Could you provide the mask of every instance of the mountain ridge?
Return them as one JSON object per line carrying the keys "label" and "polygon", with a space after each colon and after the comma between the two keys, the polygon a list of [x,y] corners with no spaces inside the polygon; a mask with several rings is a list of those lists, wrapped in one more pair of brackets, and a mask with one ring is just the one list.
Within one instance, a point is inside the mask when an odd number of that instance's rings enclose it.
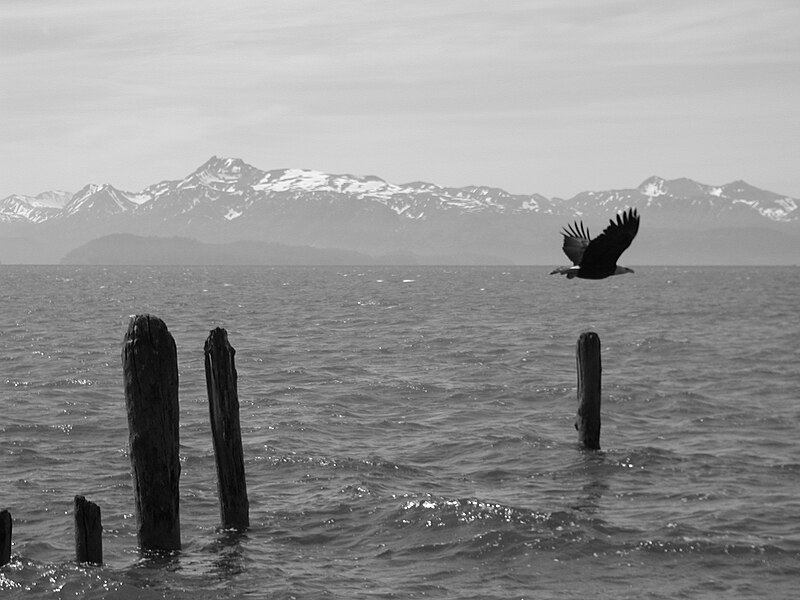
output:
{"label": "mountain ridge", "polygon": [[[360,199],[368,198],[390,208],[399,215],[409,218],[424,218],[424,209],[432,207],[444,210],[453,209],[469,212],[489,210],[519,212],[530,211],[581,217],[585,211],[577,209],[570,210],[571,206],[583,206],[587,198],[606,206],[613,200],[625,199],[640,207],[652,206],[658,198],[699,201],[715,198],[733,205],[744,204],[770,220],[778,222],[796,222],[800,217],[799,200],[755,187],[739,179],[723,185],[708,185],[686,178],[669,180],[656,176],[649,177],[634,188],[581,192],[568,199],[558,197],[548,198],[539,194],[512,194],[496,187],[473,185],[455,188],[419,181],[396,185],[374,175],[332,174],[310,169],[289,168],[266,171],[257,168],[240,159],[213,156],[183,179],[167,180],[148,186],[139,192],[122,191],[110,184],[89,184],[74,194],[59,212],[59,203],[44,203],[41,198],[58,194],[62,197],[67,192],[43,192],[35,197],[15,195],[0,200],[0,221],[19,219],[40,222],[89,210],[99,210],[110,214],[136,211],[146,206],[150,209],[167,195],[194,190],[203,190],[221,195],[236,196],[284,192],[325,193],[341,194]],[[224,214],[229,221],[245,213],[228,211]],[[27,204],[26,211],[7,208],[13,202],[19,205]]]}
{"label": "mountain ridge", "polygon": [[[781,248],[766,254],[778,261],[790,261],[795,237],[800,255],[800,200],[756,188],[740,180],[719,186],[703,184],[687,178],[668,180],[653,175],[633,188],[582,192],[568,199],[532,194],[511,194],[500,188],[487,186],[446,187],[427,182],[392,183],[373,175],[332,174],[310,169],[287,168],[262,170],[238,158],[213,156],[185,177],[157,182],[137,192],[123,191],[109,184],[89,184],[70,196],[65,192],[46,192],[32,198],[15,195],[0,200],[0,261],[57,262],[69,251],[95,239],[115,232],[159,237],[182,236],[214,244],[244,241],[266,242],[301,247],[338,249],[370,256],[472,256],[489,262],[519,264],[561,262],[559,230],[573,220],[583,220],[592,230],[629,205],[639,209],[644,223],[640,238],[629,252],[647,261],[670,263],[669,256],[653,253],[642,243],[648,231],[691,231],[698,257],[711,256],[703,246],[705,230],[728,230],[740,240],[740,259],[735,250],[730,259],[748,262],[747,245],[763,244],[764,235],[752,233],[761,229],[785,233]],[[668,242],[658,245],[667,253]]]}

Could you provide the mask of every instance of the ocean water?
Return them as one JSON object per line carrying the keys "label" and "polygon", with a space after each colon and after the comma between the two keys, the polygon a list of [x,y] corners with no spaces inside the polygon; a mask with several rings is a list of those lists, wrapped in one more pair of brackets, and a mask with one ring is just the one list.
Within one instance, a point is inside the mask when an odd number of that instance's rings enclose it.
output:
{"label": "ocean water", "polygon": [[[0,569],[0,598],[476,598],[794,598],[800,582],[800,376],[798,363],[800,268],[638,268],[636,274],[592,282],[550,277],[544,268],[440,268],[428,267],[268,268],[28,267],[1,266],[0,271],[0,508],[9,508],[14,520],[12,562]],[[180,376],[181,496],[182,552],[170,557],[143,556],[137,549],[120,352],[130,314],[151,313],[165,320],[177,343]],[[203,366],[203,341],[216,325],[226,328],[235,350],[252,528],[243,534],[221,531]],[[577,445],[575,347],[580,332],[594,330],[601,338],[603,367],[601,451],[585,451]],[[101,505],[105,564],[98,568],[74,563],[72,503],[77,493]]]}

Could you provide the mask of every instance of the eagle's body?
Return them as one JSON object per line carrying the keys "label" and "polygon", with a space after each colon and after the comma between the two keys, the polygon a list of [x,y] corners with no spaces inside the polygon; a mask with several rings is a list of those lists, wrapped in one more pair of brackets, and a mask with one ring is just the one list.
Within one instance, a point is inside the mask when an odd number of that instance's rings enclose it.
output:
{"label": "eagle's body", "polygon": [[557,268],[550,274],[565,274],[567,278],[602,279],[610,276],[633,272],[633,270],[616,264],[621,254],[627,249],[638,232],[639,217],[635,208],[617,215],[616,222],[612,219],[603,233],[591,240],[588,230],[580,223],[576,222],[563,229],[563,250],[574,266]]}

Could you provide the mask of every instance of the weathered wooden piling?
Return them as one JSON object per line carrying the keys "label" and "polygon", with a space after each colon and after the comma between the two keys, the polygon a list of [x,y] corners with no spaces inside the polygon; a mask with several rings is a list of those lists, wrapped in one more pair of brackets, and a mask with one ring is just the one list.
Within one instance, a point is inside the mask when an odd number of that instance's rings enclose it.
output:
{"label": "weathered wooden piling", "polygon": [[181,549],[179,510],[179,420],[177,355],[175,341],[162,320],[154,316],[144,314],[131,317],[123,345],[122,356],[124,383],[129,430],[129,447],[132,469],[138,542],[142,551],[172,551]]}
{"label": "weathered wooden piling", "polygon": [[10,512],[5,509],[0,512],[0,567],[10,562],[11,553],[12,533],[13,526]]}
{"label": "weathered wooden piling", "polygon": [[578,431],[579,442],[587,449],[599,449],[601,421],[601,356],[600,339],[596,333],[589,331],[581,334],[578,340],[576,353],[578,380],[578,408],[575,426]]}
{"label": "weathered wooden piling", "polygon": [[103,565],[101,511],[98,505],[89,501],[83,495],[76,495],[74,499],[75,541],[77,562],[98,565]]}
{"label": "weathered wooden piling", "polygon": [[228,341],[227,332],[223,329],[217,328],[211,331],[204,345],[206,382],[208,393],[211,424],[217,471],[217,480],[222,528],[243,530],[249,527],[249,504],[247,494],[239,414],[239,406],[237,386],[237,374],[234,361],[235,351]]}

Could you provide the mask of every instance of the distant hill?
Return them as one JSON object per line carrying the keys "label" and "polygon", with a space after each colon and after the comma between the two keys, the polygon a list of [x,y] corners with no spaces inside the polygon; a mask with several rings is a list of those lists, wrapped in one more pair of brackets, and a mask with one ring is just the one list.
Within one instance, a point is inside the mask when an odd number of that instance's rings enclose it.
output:
{"label": "distant hill", "polygon": [[61,264],[107,265],[304,265],[371,264],[375,261],[368,256],[342,250],[319,249],[308,247],[296,247],[279,244],[260,242],[236,242],[221,244],[209,244],[182,237],[148,237],[129,234],[111,234],[91,241],[69,252],[62,260]]}
{"label": "distant hill", "polygon": [[[559,231],[567,223],[580,218],[596,236],[615,213],[629,206],[638,208],[642,218],[641,234],[626,254],[626,264],[762,264],[794,264],[800,254],[800,201],[738,181],[716,187],[685,179],[649,178],[636,187],[606,191],[585,191],[569,199],[510,194],[501,189],[482,186],[450,188],[424,182],[394,184],[373,176],[338,175],[303,169],[261,170],[237,158],[211,158],[186,177],[156,183],[138,192],[125,192],[107,184],[89,184],[76,193],[46,192],[35,197],[13,195],[0,200],[0,259],[5,263],[33,263],[90,260],[91,241],[116,233],[159,239],[143,247],[122,236],[104,240],[107,259],[153,264],[159,260],[236,264],[293,261],[298,264],[355,261],[446,263],[451,264],[563,264]],[[163,246],[178,236],[184,242]],[[112,244],[122,244],[123,250],[113,251]],[[162,247],[161,259],[153,247]]]}
{"label": "distant hill", "polygon": [[300,266],[399,264],[397,265],[420,264],[436,265],[447,264],[505,264],[493,257],[476,255],[459,256],[455,255],[417,255],[412,253],[371,256],[356,252],[338,249],[326,249],[262,242],[244,241],[218,244],[204,243],[190,238],[141,236],[130,234],[110,234],[91,241],[71,251],[61,260],[61,264],[82,265],[253,265]]}

